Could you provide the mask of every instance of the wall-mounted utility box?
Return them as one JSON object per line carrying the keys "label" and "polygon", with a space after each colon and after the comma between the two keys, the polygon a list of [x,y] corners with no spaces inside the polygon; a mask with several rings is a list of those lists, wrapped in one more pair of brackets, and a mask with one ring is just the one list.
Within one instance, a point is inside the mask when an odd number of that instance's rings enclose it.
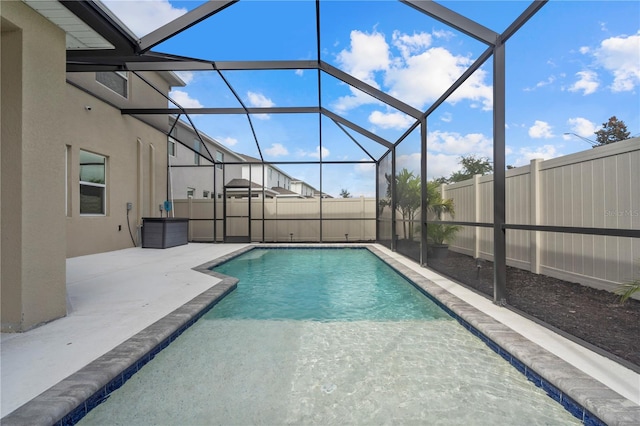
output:
{"label": "wall-mounted utility box", "polygon": [[142,233],[142,248],[166,248],[188,244],[188,218],[142,218],[143,222]]}

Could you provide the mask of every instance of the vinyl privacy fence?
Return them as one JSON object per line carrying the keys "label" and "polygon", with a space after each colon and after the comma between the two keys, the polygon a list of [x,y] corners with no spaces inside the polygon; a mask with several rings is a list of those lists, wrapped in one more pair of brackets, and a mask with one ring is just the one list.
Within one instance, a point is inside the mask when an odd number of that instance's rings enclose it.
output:
{"label": "vinyl privacy fence", "polygon": [[[227,227],[227,235],[248,235],[249,222],[251,227],[251,241],[258,242],[315,242],[376,241],[375,205],[375,198],[326,198],[321,200],[317,198],[268,198],[264,200],[264,217],[263,213],[263,200],[259,198],[252,198],[250,212],[247,198],[229,198],[226,205]],[[190,217],[189,241],[213,242],[214,200],[200,199],[174,200],[175,217]],[[224,202],[219,198],[216,202],[216,240],[222,241],[224,233]]]}
{"label": "vinyl privacy fence", "polygon": [[[506,223],[512,224],[627,229],[640,229],[640,137],[629,140],[545,161],[533,159],[529,165],[506,171]],[[507,265],[594,287],[608,290],[639,276],[640,238],[516,230],[507,230]],[[376,241],[376,199],[359,197],[342,199],[320,199],[276,198],[264,200],[264,226],[262,219],[262,199],[252,199],[251,204],[251,241],[284,242],[305,242],[320,241],[322,221],[322,242]],[[493,223],[493,175],[475,177],[466,181],[442,186],[443,197],[454,199],[457,222]],[[190,241],[213,241],[214,200],[189,200],[174,201],[175,216],[190,218]],[[480,259],[493,260],[493,232],[491,228],[464,226],[449,249]],[[248,199],[227,199],[227,234],[247,233]],[[216,206],[217,241],[223,241],[224,203],[219,199]],[[402,229],[402,218],[397,214],[397,233]]]}
{"label": "vinyl privacy fence", "polygon": [[[629,140],[545,161],[533,159],[528,166],[506,170],[506,223],[513,224],[640,230],[640,137]],[[640,238],[590,235],[536,231],[506,230],[507,265],[610,291],[621,283],[639,277]],[[493,175],[487,175],[441,187],[444,197],[455,200],[456,221],[493,222]],[[450,249],[478,258],[493,260],[492,228],[463,227]]]}

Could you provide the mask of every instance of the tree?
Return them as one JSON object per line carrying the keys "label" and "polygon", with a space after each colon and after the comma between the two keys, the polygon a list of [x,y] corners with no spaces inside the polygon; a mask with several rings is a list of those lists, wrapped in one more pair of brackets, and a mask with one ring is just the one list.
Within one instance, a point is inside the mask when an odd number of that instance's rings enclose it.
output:
{"label": "tree", "polygon": [[603,128],[595,132],[597,139],[598,146],[606,145],[609,144],[628,139],[631,133],[627,131],[626,124],[621,120],[617,120],[616,116],[612,116],[606,123],[603,123]]}
{"label": "tree", "polygon": [[451,199],[443,199],[440,190],[441,183],[435,180],[427,182],[427,198],[426,200],[427,210],[435,214],[440,221],[443,214],[448,214],[455,215],[453,200]]}
{"label": "tree", "polygon": [[[431,212],[435,214],[438,220],[442,220],[442,214],[449,214],[453,217],[455,213],[454,208],[454,204],[452,199],[443,199],[440,190],[441,183],[435,180],[427,182],[427,209]],[[440,245],[446,244],[454,239],[456,234],[463,228],[461,226],[436,223],[428,223],[426,228],[428,237],[433,244]]]}
{"label": "tree", "polygon": [[405,238],[413,240],[413,223],[414,217],[421,204],[421,186],[420,177],[416,176],[405,168],[396,176],[397,207],[401,214],[403,219],[403,230]]}
{"label": "tree", "polygon": [[[405,168],[404,167],[396,177],[396,207],[398,211],[402,216],[404,238],[412,241],[414,234],[414,220],[421,207],[421,179]],[[454,211],[453,199],[448,199],[444,200],[441,195],[439,188],[441,183],[436,181],[431,181],[427,183],[427,197],[426,199],[427,209],[433,213],[440,219],[443,214],[447,213],[453,215]],[[391,174],[384,174],[387,181],[386,199],[380,200],[380,209],[391,205],[392,190],[391,181],[392,177]]]}
{"label": "tree", "polygon": [[340,197],[343,198],[351,198],[351,195],[347,189],[341,189],[340,193]]}
{"label": "tree", "polygon": [[[459,162],[462,167],[461,171],[453,172],[450,177],[446,179],[446,183],[453,183],[471,179],[475,174],[483,175],[488,174],[493,172],[493,167],[488,157],[477,157],[472,154],[465,156],[461,156]],[[442,183],[442,177],[438,181]]]}

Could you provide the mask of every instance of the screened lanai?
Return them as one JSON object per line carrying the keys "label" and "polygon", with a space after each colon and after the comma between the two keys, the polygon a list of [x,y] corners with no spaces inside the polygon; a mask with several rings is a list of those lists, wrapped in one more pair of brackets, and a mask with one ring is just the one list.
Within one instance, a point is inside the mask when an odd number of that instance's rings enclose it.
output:
{"label": "screened lanai", "polygon": [[[579,102],[559,95],[586,89],[573,85],[551,93],[542,91],[561,77],[548,70],[537,75],[532,64],[553,62],[555,45],[574,27],[589,34],[576,5],[568,2],[300,1],[287,2],[219,1],[214,2],[180,2],[181,13],[165,24],[123,35],[94,20],[95,28],[115,47],[109,50],[67,51],[67,72],[128,72],[153,86],[145,71],[172,71],[186,83],[169,93],[166,108],[148,108],[142,100],[120,112],[150,123],[152,117],[169,117],[165,131],[175,151],[168,158],[167,200],[172,202],[172,215],[190,217],[190,241],[213,242],[378,242],[483,293],[499,304],[511,305],[520,295],[516,277],[521,270],[608,291],[637,275],[635,261],[640,255],[640,196],[633,183],[639,181],[637,139],[596,149],[572,139],[569,124],[579,122],[580,113],[567,113],[567,129],[555,128],[556,143],[547,122],[527,114],[526,105],[536,102],[540,116],[563,114]],[[117,3],[63,2],[68,9],[91,24],[92,16],[106,16],[116,24],[135,25],[118,13]],[[449,178],[465,171],[462,160],[471,158],[488,167],[455,181]],[[527,136],[536,140],[537,146],[519,145]],[[637,117],[626,118],[631,128],[638,128]],[[572,147],[561,153],[559,140]],[[567,26],[556,24],[563,16]]]}

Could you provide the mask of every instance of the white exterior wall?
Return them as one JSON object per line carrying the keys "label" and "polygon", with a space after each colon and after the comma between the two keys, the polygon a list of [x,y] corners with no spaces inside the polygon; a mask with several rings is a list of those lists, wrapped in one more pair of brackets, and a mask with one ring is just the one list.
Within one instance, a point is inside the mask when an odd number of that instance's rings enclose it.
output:
{"label": "white exterior wall", "polygon": [[[223,193],[225,183],[233,179],[242,178],[241,165],[226,165],[223,174],[223,168],[215,167],[213,163],[206,158],[201,156],[196,161],[196,153],[191,149],[186,147],[181,143],[188,144],[193,148],[195,140],[200,141],[193,130],[179,121],[174,130],[175,139],[180,140],[175,142],[175,156],[169,156],[169,163],[173,166],[193,166],[191,167],[171,167],[168,185],[171,189],[170,197],[174,199],[182,199],[187,198],[187,190],[192,187],[194,191],[193,199],[203,199],[206,190],[209,199],[214,191],[219,194]],[[200,133],[206,147],[200,145],[200,152],[207,156],[209,152],[215,160],[217,152],[221,152],[224,156],[224,162],[240,162],[244,161],[241,157],[217,143],[206,135]],[[174,122],[171,118],[169,126]],[[215,173],[215,189],[214,186],[214,171]]]}
{"label": "white exterior wall", "polygon": [[242,168],[242,178],[249,180],[268,189],[275,187],[280,187],[294,191],[291,187],[291,177],[282,171],[272,166],[268,165],[264,165],[264,177],[263,174],[263,168],[261,164],[250,164],[252,165],[247,165]]}
{"label": "white exterior wall", "polygon": [[309,197],[313,197],[315,189],[309,185],[302,181],[293,181],[292,183],[291,181],[291,186],[290,190],[302,195],[302,196]]}

